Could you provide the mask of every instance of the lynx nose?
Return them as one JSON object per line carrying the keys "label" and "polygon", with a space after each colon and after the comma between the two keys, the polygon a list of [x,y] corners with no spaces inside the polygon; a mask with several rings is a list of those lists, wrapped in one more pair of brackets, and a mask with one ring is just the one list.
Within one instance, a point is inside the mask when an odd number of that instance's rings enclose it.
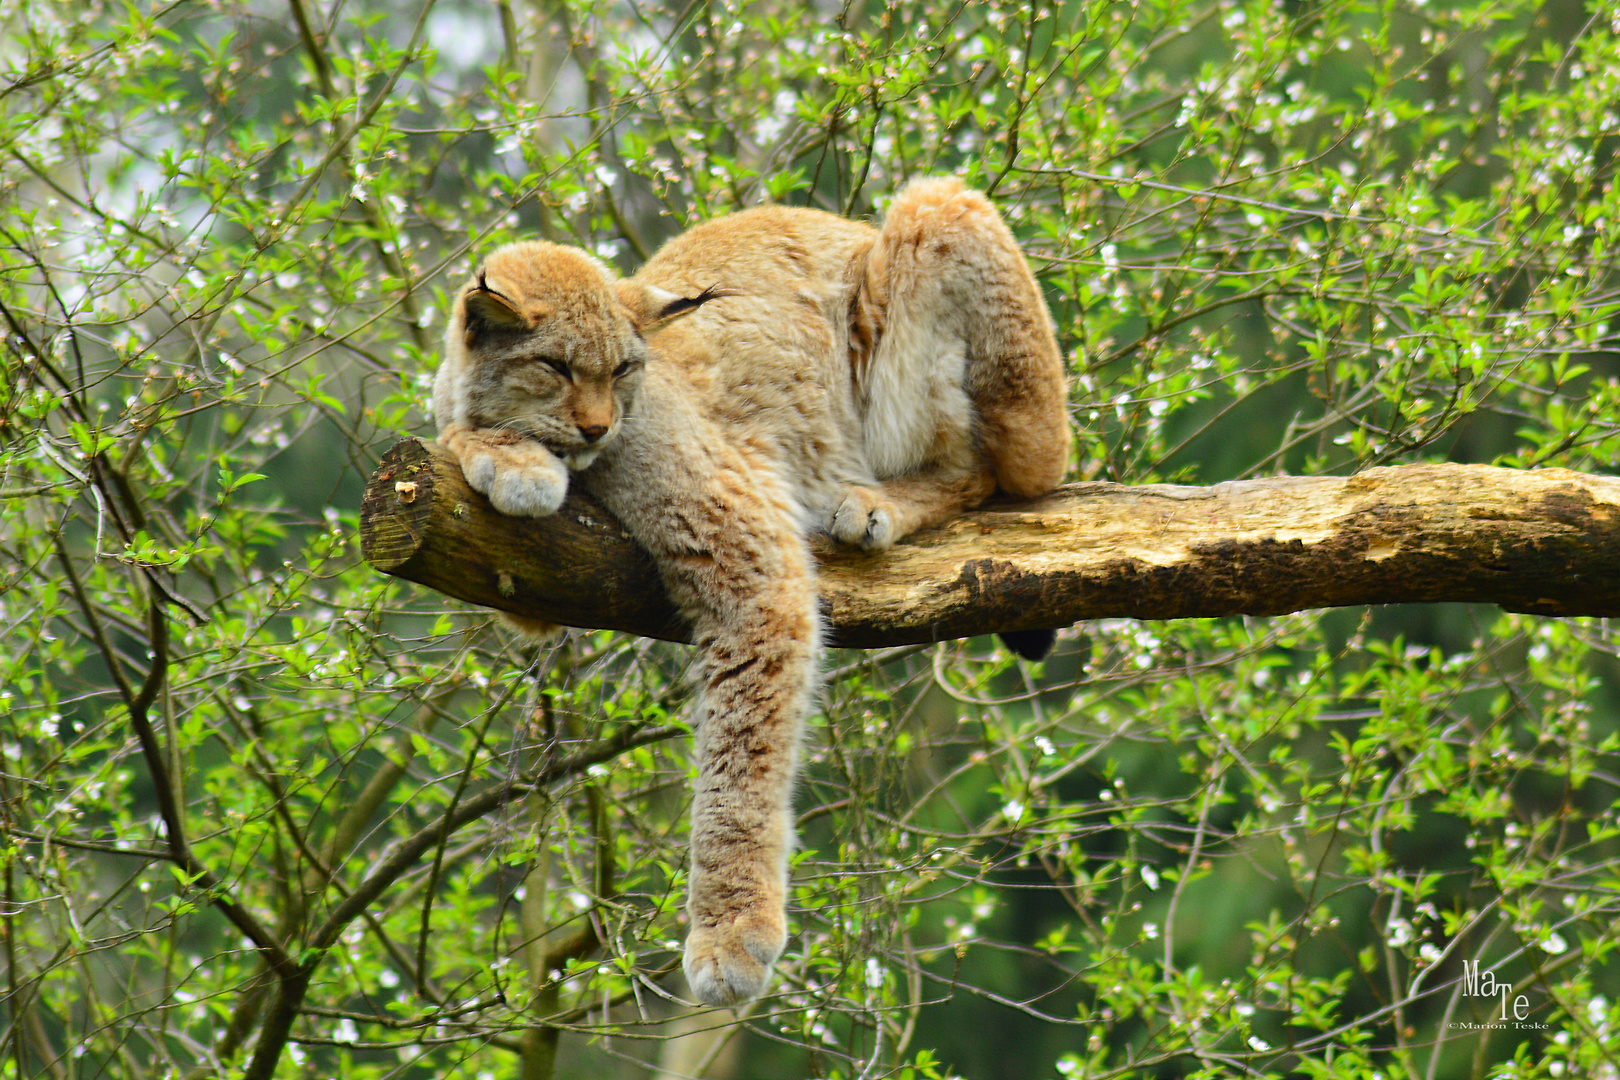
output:
{"label": "lynx nose", "polygon": [[594,425],[579,425],[578,429],[582,437],[589,443],[594,443],[608,431],[608,425],[592,424]]}

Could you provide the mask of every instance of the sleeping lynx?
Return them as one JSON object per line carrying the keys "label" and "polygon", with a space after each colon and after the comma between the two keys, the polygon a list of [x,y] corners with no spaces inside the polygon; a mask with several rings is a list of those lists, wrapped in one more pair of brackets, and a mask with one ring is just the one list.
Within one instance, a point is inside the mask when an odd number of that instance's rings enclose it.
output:
{"label": "sleeping lynx", "polygon": [[881,230],[816,211],[768,206],[702,224],[667,244],[632,278],[618,279],[583,251],[525,242],[495,250],[455,302],[433,398],[442,442],[458,457],[469,482],[505,514],[540,516],[556,511],[572,477],[613,513],[656,560],[671,597],[693,624],[701,688],[685,966],[691,989],[706,1004],[730,1004],[761,994],[787,939],[784,907],[791,832],[790,801],[801,728],[816,685],[820,624],[808,533],[824,530],[841,542],[875,550],[979,503],[998,488],[1016,496],[1037,497],[1060,483],[1070,453],[1062,367],[1047,308],[1015,242],[991,204],[951,179],[914,182],[895,199]]}

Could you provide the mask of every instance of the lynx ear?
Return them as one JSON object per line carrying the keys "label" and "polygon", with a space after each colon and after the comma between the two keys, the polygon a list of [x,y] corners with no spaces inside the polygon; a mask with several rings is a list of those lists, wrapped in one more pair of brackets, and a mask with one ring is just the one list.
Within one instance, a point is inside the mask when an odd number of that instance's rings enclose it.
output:
{"label": "lynx ear", "polygon": [[529,321],[513,301],[489,285],[485,271],[481,267],[475,280],[463,294],[465,317],[465,333],[469,343],[486,333],[495,330],[517,331],[529,329]]}
{"label": "lynx ear", "polygon": [[620,279],[613,284],[620,303],[626,308],[636,329],[645,335],[661,329],[682,316],[696,310],[709,301],[731,295],[728,291],[712,285],[694,297],[685,297],[654,286],[636,282],[632,279]]}

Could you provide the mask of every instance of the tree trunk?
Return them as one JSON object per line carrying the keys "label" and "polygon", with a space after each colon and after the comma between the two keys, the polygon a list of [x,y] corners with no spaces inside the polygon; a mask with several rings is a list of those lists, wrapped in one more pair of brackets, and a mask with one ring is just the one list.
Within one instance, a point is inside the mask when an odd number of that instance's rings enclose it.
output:
{"label": "tree trunk", "polygon": [[[834,645],[868,647],[924,642],[1112,617],[1151,619],[1273,614],[1330,606],[1447,601],[1489,602],[1511,610],[1554,615],[1620,615],[1620,480],[1557,469],[1525,471],[1474,465],[1422,464],[1370,469],[1349,477],[1274,477],[1204,487],[1078,483],[1026,504],[1001,500],[909,538],[881,555],[852,551],[816,538],[822,598]],[[390,449],[370,482],[362,508],[362,551],[375,568],[472,603],[547,621],[683,641],[690,630],[667,598],[651,559],[593,499],[573,491],[557,514],[543,519],[505,518],[468,487],[452,455],[432,442],[411,438]]]}

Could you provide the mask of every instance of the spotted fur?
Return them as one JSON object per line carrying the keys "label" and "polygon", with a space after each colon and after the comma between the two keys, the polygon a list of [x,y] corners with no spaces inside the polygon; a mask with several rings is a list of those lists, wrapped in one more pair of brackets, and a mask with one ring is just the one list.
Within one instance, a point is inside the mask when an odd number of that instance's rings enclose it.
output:
{"label": "spotted fur", "polygon": [[813,697],[821,632],[808,534],[821,530],[848,544],[880,551],[915,530],[975,506],[997,488],[1031,498],[1059,484],[1070,456],[1063,369],[1046,306],[1014,240],[989,202],[952,179],[913,182],[896,198],[880,229],[806,209],[758,208],[702,224],[665,245],[633,278],[619,279],[583,251],[535,242],[498,248],[458,295],[434,392],[441,439],[457,456],[470,483],[504,513],[537,516],[555,512],[571,481],[585,485],[655,558],[672,599],[693,624],[701,683],[685,969],[694,994],[708,1004],[733,1004],[762,994],[784,943],[791,794],[803,722]]}

